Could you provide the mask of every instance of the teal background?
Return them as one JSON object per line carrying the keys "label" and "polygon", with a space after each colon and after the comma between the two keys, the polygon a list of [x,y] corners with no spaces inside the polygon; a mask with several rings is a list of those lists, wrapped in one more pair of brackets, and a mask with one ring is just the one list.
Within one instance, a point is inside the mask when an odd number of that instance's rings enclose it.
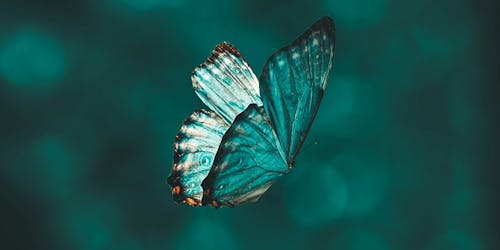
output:
{"label": "teal background", "polygon": [[[498,26],[495,18],[497,6],[493,2],[468,0],[414,1],[381,0],[257,1],[148,0],[34,1],[1,1],[0,6],[0,151],[1,243],[4,249],[305,249],[445,249],[468,250],[498,249],[498,144],[496,134],[498,126]],[[217,43],[227,41],[238,47],[258,76],[268,57],[276,50],[294,39],[324,14],[336,20],[337,38],[334,71],[315,122],[308,137],[307,147],[299,156],[294,170],[275,184],[259,202],[234,208],[186,207],[173,202],[166,180],[172,165],[174,138],[184,119],[203,105],[195,95],[190,82],[191,70],[206,59]]]}

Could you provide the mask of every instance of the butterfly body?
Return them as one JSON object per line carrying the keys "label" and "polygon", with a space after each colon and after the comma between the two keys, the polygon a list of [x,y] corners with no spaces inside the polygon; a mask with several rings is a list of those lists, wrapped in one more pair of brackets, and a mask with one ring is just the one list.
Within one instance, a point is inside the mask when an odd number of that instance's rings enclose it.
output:
{"label": "butterfly body", "polygon": [[222,43],[217,46],[208,60],[195,69],[192,76],[193,86],[197,95],[211,110],[196,111],[187,119],[176,137],[174,152],[174,165],[168,182],[171,186],[174,199],[178,202],[184,202],[194,206],[210,204],[216,208],[222,205],[231,207],[240,204],[258,200],[279,177],[287,174],[295,166],[295,159],[304,142],[319,107],[332,68],[335,33],[332,19],[324,17],[293,42],[274,53],[265,64],[261,77],[257,78],[242,56],[240,52],[227,43]]}

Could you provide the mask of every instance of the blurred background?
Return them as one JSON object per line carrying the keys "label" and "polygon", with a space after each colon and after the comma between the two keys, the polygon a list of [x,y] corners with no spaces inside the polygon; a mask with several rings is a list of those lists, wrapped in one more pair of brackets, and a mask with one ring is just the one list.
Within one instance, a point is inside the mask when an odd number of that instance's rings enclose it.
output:
{"label": "blurred background", "polygon": [[[487,250],[499,248],[498,213],[498,140],[495,133],[499,125],[496,95],[498,88],[498,28],[495,17],[496,2],[470,0],[412,1],[380,0],[253,1],[145,0],[34,1],[1,1],[0,6],[0,149],[1,243],[4,249],[303,249],[309,248],[358,250],[425,249]],[[318,142],[299,155],[295,169],[275,184],[258,202],[234,208],[188,207],[174,203],[166,179],[171,170],[174,138],[184,119],[203,106],[194,93],[190,80],[191,71],[208,57],[217,43],[227,41],[238,47],[258,76],[269,55],[302,33],[315,21],[326,14],[336,20],[337,38],[334,71],[318,114],[306,143]]]}

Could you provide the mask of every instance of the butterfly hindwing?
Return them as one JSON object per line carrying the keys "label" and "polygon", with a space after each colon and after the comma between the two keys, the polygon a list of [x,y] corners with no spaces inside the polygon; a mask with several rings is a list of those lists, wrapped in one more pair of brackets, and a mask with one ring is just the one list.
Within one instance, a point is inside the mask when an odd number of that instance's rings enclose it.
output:
{"label": "butterfly hindwing", "polygon": [[274,132],[271,127],[263,108],[252,103],[244,112],[237,116],[234,122],[224,136],[216,156],[211,170],[202,184],[204,191],[203,200],[203,204],[211,204],[217,207],[221,205],[232,206],[251,201],[256,201],[270,186],[277,178],[287,173],[288,169],[284,154]]}
{"label": "butterfly hindwing", "polygon": [[260,81],[260,92],[266,112],[285,152],[287,161],[293,163],[294,159],[305,139],[317,111],[329,78],[333,62],[335,35],[333,20],[327,16],[318,21],[302,35],[289,45],[279,50],[270,57],[264,67]]}
{"label": "butterfly hindwing", "polygon": [[203,190],[201,186],[201,183],[208,173],[212,165],[216,152],[224,134],[230,126],[218,115],[214,111],[197,110],[185,121],[177,135],[174,147],[174,162],[171,175],[168,179],[168,183],[172,186],[172,191],[174,198],[177,202],[185,202],[191,205],[200,205],[201,203]]}
{"label": "butterfly hindwing", "polygon": [[212,110],[221,116],[230,125],[236,116],[245,110],[248,105],[254,103],[262,106],[259,94],[259,83],[257,78],[241,54],[230,44],[223,42],[216,47],[207,61],[199,66],[193,71],[192,80],[195,91],[199,98]]}

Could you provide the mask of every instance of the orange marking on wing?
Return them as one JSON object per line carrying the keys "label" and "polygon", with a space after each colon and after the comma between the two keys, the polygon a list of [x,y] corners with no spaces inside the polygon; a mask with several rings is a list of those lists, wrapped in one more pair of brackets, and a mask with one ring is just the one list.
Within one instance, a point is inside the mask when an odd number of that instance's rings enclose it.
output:
{"label": "orange marking on wing", "polygon": [[181,189],[181,187],[180,186],[176,186],[172,188],[172,193],[176,195],[178,195],[180,193]]}

